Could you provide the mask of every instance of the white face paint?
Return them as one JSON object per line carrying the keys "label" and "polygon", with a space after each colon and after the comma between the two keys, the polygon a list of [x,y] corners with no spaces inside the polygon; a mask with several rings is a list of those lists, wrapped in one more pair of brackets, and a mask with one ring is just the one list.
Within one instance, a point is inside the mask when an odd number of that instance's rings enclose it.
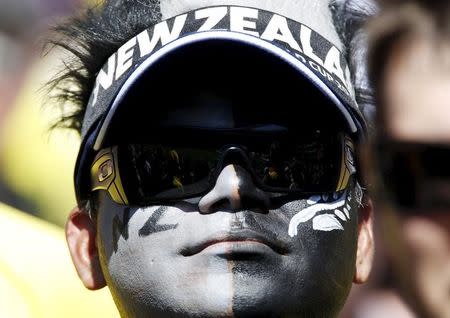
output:
{"label": "white face paint", "polygon": [[[230,209],[225,206],[200,213],[198,206],[185,203],[169,207],[131,208],[116,204],[103,191],[99,199],[98,224],[98,243],[102,267],[112,294],[122,315],[134,317],[169,317],[268,316],[282,313],[298,316],[304,313],[322,316],[335,316],[346,299],[352,281],[355,261],[357,222],[354,189],[351,185],[346,195],[347,200],[344,206],[340,205],[342,195],[329,198],[324,197],[293,201],[278,206]],[[330,210],[320,210],[321,215],[332,214],[337,209],[344,211],[348,202],[352,217],[342,224],[346,231],[316,231],[310,222],[298,223],[296,237],[289,236],[286,229],[298,213],[312,207],[325,204]],[[255,189],[244,169],[228,166],[218,180],[233,180],[231,173],[239,178],[239,196],[245,196]],[[216,200],[234,194],[235,189],[230,188],[229,195],[221,191],[229,187],[219,186]],[[331,202],[321,204],[324,199]],[[265,198],[257,197],[260,202]]]}
{"label": "white face paint", "polygon": [[297,235],[297,228],[300,223],[304,223],[310,221],[312,218],[312,226],[314,230],[322,231],[345,230],[341,223],[349,220],[351,216],[349,211],[351,210],[350,203],[352,199],[351,195],[345,190],[339,193],[334,193],[329,199],[328,195],[321,195],[312,196],[306,201],[309,206],[294,215],[289,224],[288,232],[289,236],[293,237]]}
{"label": "white face paint", "polygon": [[193,314],[208,313],[213,317],[228,312],[232,297],[232,276],[227,260],[207,254],[189,257],[183,256],[183,250],[193,242],[199,242],[205,238],[218,233],[228,233],[234,215],[226,212],[205,215],[200,218],[197,212],[188,212],[176,207],[165,207],[131,208],[128,214],[125,208],[116,204],[109,199],[105,199],[98,218],[98,238],[104,272],[109,274],[108,283],[119,309],[123,315],[142,316],[146,312],[152,317],[166,316],[170,313],[181,312]]}

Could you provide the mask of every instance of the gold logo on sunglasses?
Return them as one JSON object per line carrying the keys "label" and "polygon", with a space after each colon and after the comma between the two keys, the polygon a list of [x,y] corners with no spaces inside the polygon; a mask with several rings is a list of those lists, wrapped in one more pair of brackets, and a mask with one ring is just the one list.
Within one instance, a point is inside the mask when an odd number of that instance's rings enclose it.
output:
{"label": "gold logo on sunglasses", "polygon": [[91,168],[91,176],[92,190],[104,190],[108,191],[111,197],[116,203],[128,205],[128,201],[123,187],[117,165],[117,147],[113,147],[111,148],[105,149],[99,152]]}
{"label": "gold logo on sunglasses", "polygon": [[113,174],[113,170],[112,161],[110,160],[108,160],[100,166],[98,178],[99,182],[102,182],[108,178]]}

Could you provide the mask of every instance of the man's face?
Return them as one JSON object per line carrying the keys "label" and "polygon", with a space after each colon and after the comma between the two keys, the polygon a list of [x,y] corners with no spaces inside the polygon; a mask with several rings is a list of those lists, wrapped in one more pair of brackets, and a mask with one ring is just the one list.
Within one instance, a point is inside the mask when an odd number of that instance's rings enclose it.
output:
{"label": "man's face", "polygon": [[107,192],[99,191],[97,223],[97,239],[102,267],[109,287],[122,314],[131,316],[172,317],[200,316],[205,317],[232,316],[335,316],[344,303],[354,278],[358,228],[358,210],[362,195],[361,189],[352,177],[346,190],[333,193],[293,199],[276,199],[276,194],[263,191],[255,185],[249,172],[240,165],[231,161],[220,169],[213,189],[195,203],[181,202],[177,204],[140,207],[120,205],[112,201]]}
{"label": "man's face", "polygon": [[[450,78],[449,44],[419,37],[411,41],[401,43],[394,47],[386,68],[384,86],[385,92],[384,101],[386,109],[384,120],[389,138],[402,142],[412,142],[424,144],[439,144],[450,149],[450,93],[448,89]],[[450,296],[449,292],[450,282],[450,215],[448,207],[427,209],[414,207],[405,212],[401,207],[396,209],[402,212],[399,216],[402,225],[401,234],[410,253],[408,265],[412,272],[410,276],[417,289],[417,293],[428,315],[435,317],[447,317],[450,310]],[[449,202],[450,194],[449,180],[445,180],[442,170],[440,180],[424,179],[428,182],[421,192],[413,195],[417,198],[430,199],[439,199],[443,202]],[[436,166],[440,160],[436,157],[434,161]],[[383,202],[389,206],[391,202]]]}

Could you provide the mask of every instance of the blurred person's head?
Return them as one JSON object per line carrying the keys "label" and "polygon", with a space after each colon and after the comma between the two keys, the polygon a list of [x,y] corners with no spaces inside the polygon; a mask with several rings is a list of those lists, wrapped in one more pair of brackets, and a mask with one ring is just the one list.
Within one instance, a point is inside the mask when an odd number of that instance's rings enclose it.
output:
{"label": "blurred person's head", "polygon": [[[90,10],[58,29],[65,36],[55,42],[77,56],[55,83],[61,90],[60,99],[75,102],[77,110],[62,120],[61,126],[77,128],[83,138],[75,174],[78,207],[70,214],[66,229],[71,255],[80,277],[87,288],[98,289],[108,285],[122,316],[182,317],[257,316],[334,317],[341,310],[352,283],[365,283],[370,272],[373,252],[372,228],[372,206],[362,189],[355,157],[356,148],[366,133],[365,123],[354,101],[351,75],[342,52],[344,48],[334,27],[328,0],[303,1],[107,1],[104,6]],[[228,4],[254,5],[258,8],[232,6]]]}
{"label": "blurred person's head", "polygon": [[379,177],[380,208],[386,211],[395,210],[399,228],[389,227],[390,231],[399,231],[390,238],[400,238],[402,243],[390,242],[395,247],[393,253],[402,254],[407,260],[403,264],[403,274],[411,279],[405,286],[412,284],[413,288],[410,293],[411,299],[415,299],[411,305],[423,315],[430,317],[448,317],[450,310],[450,136],[450,4],[446,1],[387,1],[381,15],[370,26],[371,42],[370,63],[378,104],[378,130],[375,147]]}

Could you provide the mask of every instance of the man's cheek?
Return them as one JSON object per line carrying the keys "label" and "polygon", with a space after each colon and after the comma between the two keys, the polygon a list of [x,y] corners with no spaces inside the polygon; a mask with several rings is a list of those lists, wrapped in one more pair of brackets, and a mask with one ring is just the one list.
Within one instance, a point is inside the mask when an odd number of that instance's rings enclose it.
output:
{"label": "man's cheek", "polygon": [[176,229],[178,227],[178,223],[165,223],[161,221],[161,220],[169,209],[169,207],[164,206],[160,206],[152,211],[142,227],[140,227],[138,233],[140,237],[145,237],[159,232],[163,232]]}
{"label": "man's cheek", "polygon": [[115,204],[112,202],[106,201],[104,205],[99,209],[98,228],[98,238],[102,243],[102,251],[107,260],[120,249],[125,248],[132,241],[145,239],[153,234],[172,230],[177,228],[178,223],[166,223],[164,220],[168,207],[153,207],[142,208],[132,207],[126,207]]}
{"label": "man's cheek", "polygon": [[298,230],[300,225],[307,224],[315,231],[325,232],[336,231],[344,231],[345,227],[348,222],[356,217],[358,203],[361,199],[361,188],[357,185],[352,189],[346,190],[328,195],[328,194],[312,196],[304,201],[297,201],[286,204],[283,208],[291,211],[299,211],[291,217],[288,228],[288,233],[291,238],[300,235]]}

